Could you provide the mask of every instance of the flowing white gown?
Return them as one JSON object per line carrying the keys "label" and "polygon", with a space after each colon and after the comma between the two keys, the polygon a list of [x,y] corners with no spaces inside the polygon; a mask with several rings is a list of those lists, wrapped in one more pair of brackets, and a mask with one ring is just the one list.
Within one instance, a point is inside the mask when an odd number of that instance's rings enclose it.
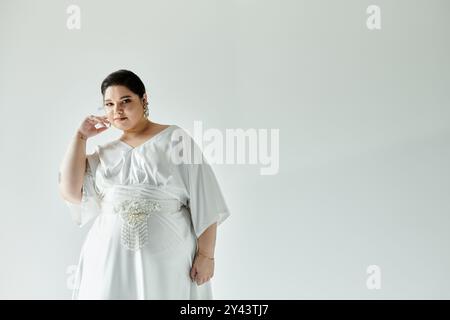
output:
{"label": "flowing white gown", "polygon": [[[118,139],[96,147],[94,153],[88,154],[82,192],[82,201],[78,205],[65,200],[75,222],[81,227],[93,219],[91,227],[82,246],[76,274],[72,299],[213,299],[211,280],[199,286],[189,276],[197,246],[197,238],[213,223],[221,224],[230,214],[214,172],[192,137],[183,129],[175,125],[171,125],[137,147],[133,147]],[[199,152],[202,163],[192,163],[192,154]],[[190,156],[181,163],[174,161],[180,156]]]}

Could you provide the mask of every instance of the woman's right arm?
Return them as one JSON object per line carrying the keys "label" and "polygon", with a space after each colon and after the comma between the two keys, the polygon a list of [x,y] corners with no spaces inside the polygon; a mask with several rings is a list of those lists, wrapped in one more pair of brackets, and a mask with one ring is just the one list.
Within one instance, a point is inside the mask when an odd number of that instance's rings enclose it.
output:
{"label": "woman's right arm", "polygon": [[[87,139],[109,128],[109,123],[106,116],[90,116],[85,119],[80,127],[72,138],[62,161],[59,172],[59,191],[63,199],[73,203],[80,203],[82,196],[82,188],[86,166],[86,143]],[[94,127],[98,124],[104,125],[98,128]]]}
{"label": "woman's right arm", "polygon": [[61,196],[66,200],[73,203],[81,203],[82,187],[86,165],[86,143],[87,139],[84,135],[77,131],[71,141],[61,164],[59,175],[59,188]]}

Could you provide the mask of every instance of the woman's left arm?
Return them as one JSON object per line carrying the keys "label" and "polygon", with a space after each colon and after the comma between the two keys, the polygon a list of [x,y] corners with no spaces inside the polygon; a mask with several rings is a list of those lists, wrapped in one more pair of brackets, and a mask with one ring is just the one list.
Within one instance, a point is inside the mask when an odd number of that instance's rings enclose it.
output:
{"label": "woman's left arm", "polygon": [[216,237],[217,223],[214,223],[205,230],[197,239],[198,243],[197,250],[191,270],[190,275],[192,280],[197,282],[198,285],[201,285],[206,282],[210,280],[214,274],[214,260],[214,256]]}
{"label": "woman's left arm", "polygon": [[214,257],[216,238],[217,223],[215,223],[210,226],[202,233],[198,239],[198,251],[204,255],[208,257],[213,258]]}

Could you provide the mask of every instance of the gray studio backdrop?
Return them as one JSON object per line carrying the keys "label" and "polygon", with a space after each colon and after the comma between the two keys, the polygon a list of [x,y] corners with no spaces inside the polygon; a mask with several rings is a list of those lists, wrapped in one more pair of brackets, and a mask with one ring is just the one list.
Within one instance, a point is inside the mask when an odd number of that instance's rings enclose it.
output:
{"label": "gray studio backdrop", "polygon": [[[1,0],[0,5],[0,139],[1,147],[0,299],[70,299],[71,275],[89,226],[79,229],[73,222],[57,188],[58,169],[69,142],[85,115],[101,113],[100,83],[108,73],[123,68],[136,72],[144,81],[149,94],[150,120],[165,124],[176,124],[192,132],[195,121],[201,121],[205,129],[279,129],[279,173],[262,176],[260,164],[213,164],[232,215],[218,229],[215,275],[212,280],[215,299],[381,299],[450,298],[450,200],[450,126],[449,122],[450,38],[450,1],[406,1],[197,0],[131,1],[47,1]],[[88,153],[97,145],[119,137],[121,132],[114,128],[88,141]],[[75,7],[79,9],[79,30],[72,19]],[[370,21],[376,18],[380,28],[369,28]],[[380,10],[367,11],[371,5]]]}

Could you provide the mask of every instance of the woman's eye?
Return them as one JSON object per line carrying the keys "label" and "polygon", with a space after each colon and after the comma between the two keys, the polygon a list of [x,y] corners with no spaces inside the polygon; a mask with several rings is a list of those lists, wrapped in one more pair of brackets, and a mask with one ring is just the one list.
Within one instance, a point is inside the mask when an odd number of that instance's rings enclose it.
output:
{"label": "woman's eye", "polygon": [[[132,100],[126,99],[121,102],[126,103],[127,103],[131,101]],[[113,103],[107,103],[104,105],[110,107],[112,104]]]}

